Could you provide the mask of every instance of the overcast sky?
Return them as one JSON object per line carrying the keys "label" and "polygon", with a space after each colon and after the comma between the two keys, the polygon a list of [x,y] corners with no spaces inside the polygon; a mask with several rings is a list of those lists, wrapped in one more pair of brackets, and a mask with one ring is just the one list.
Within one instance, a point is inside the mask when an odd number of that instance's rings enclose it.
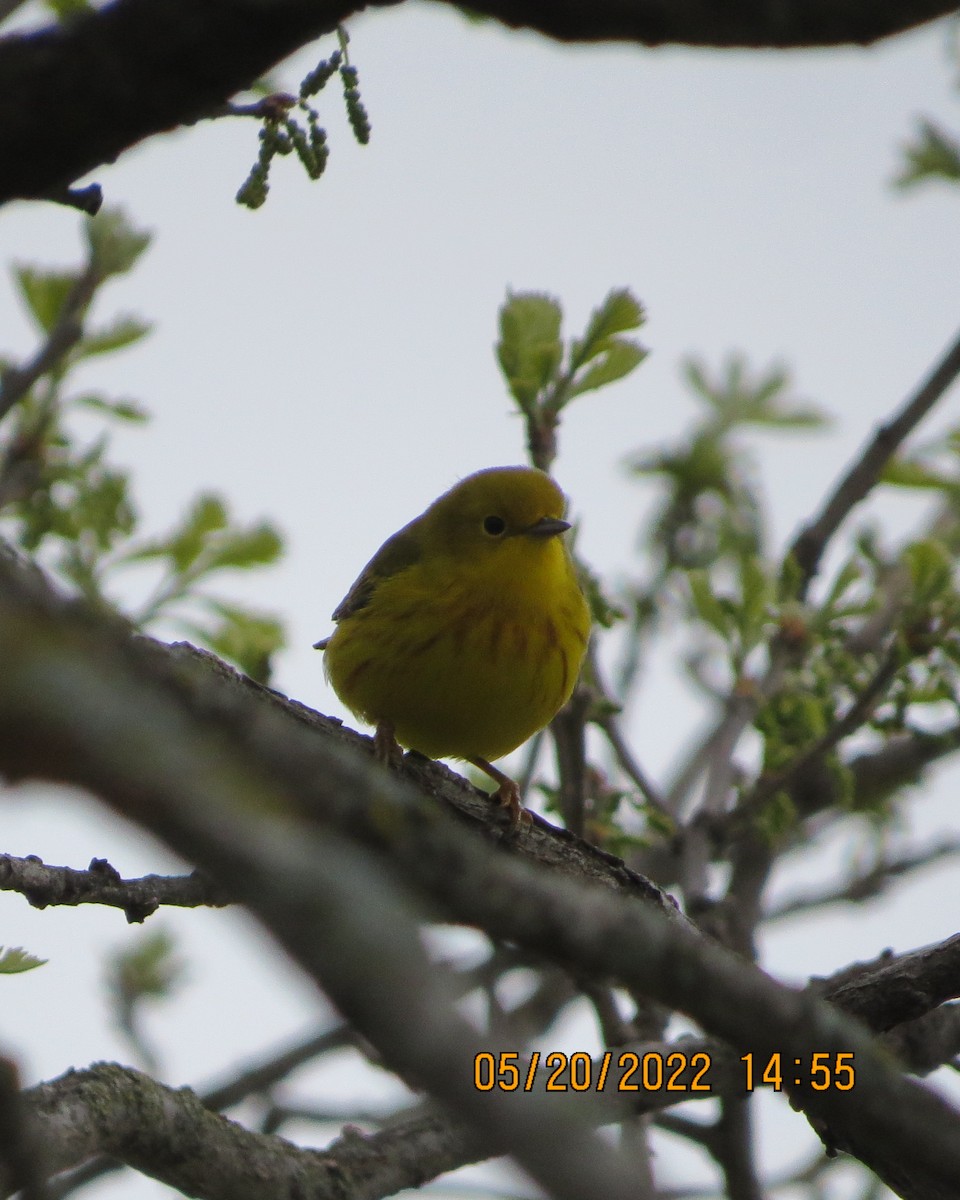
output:
{"label": "overcast sky", "polygon": [[[354,144],[333,88],[321,100],[333,154],[323,180],[311,185],[291,160],[276,163],[267,206],[253,214],[232,202],[258,148],[253,121],[220,121],[154,140],[93,177],[157,240],[134,274],[102,294],[102,318],[130,309],[157,322],[155,335],[132,351],[90,364],[82,383],[141,400],[155,415],[150,427],[118,433],[115,456],[134,467],[146,527],[157,532],[175,520],[198,489],[219,489],[245,521],[269,515],[288,535],[288,557],[275,572],[235,582],[230,595],[280,612],[292,641],[279,662],[276,686],[317,709],[343,715],[310,644],[330,630],[329,614],[379,542],[459,478],[481,467],[523,461],[522,427],[511,412],[492,352],[498,308],[508,288],[549,291],[562,302],[572,334],[611,287],[629,286],[647,307],[649,360],[621,386],[579,400],[564,424],[556,473],[582,523],[581,553],[611,580],[629,574],[638,521],[649,496],[623,470],[628,453],[676,437],[694,412],[677,373],[681,356],[694,351],[715,368],[735,349],[761,369],[779,360],[794,369],[797,391],[835,416],[831,433],[757,442],[779,544],[809,512],[855,448],[923,375],[955,334],[960,300],[956,194],[933,186],[904,198],[889,189],[901,144],[922,112],[958,124],[942,25],[872,50],[760,54],[556,46],[536,36],[469,24],[443,6],[403,4],[353,22],[351,50],[374,131],[368,148]],[[202,1083],[237,1058],[288,1038],[317,1018],[313,995],[235,913],[163,915],[190,959],[190,982],[152,1025],[169,1082]],[[52,960],[39,972],[5,981],[3,1049],[19,1058],[30,1081],[129,1052],[109,1027],[100,982],[102,947],[130,944],[122,916],[85,909],[34,913],[20,897],[3,895],[0,937]],[[955,931],[956,907],[936,902],[943,871],[869,917],[830,918],[770,939],[769,964],[797,980],[892,946],[904,950]],[[171,859],[89,801],[26,789],[5,812],[4,850],[77,866],[105,855],[126,875],[171,868]],[[0,259],[64,266],[79,257],[79,218],[65,208],[15,204],[0,214]],[[636,707],[632,731],[639,758],[658,774],[696,723],[689,701],[661,668]],[[33,338],[6,278],[0,281],[0,353],[29,354]],[[291,90],[333,40],[288,63],[276,79]],[[100,1194],[143,1198],[167,1192],[141,1180]],[[662,1174],[689,1177],[698,1164],[673,1162],[664,1144]],[[945,805],[926,804],[916,827],[938,828]],[[957,422],[960,398],[954,391],[937,420]]]}

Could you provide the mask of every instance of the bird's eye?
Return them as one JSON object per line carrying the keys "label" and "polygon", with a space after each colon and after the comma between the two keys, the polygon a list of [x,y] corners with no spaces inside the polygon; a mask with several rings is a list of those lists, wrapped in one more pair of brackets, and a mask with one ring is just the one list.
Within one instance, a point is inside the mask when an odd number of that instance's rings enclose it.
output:
{"label": "bird's eye", "polygon": [[503,518],[495,515],[491,515],[486,517],[483,522],[483,528],[486,533],[493,537],[497,537],[504,533],[506,527],[506,523]]}

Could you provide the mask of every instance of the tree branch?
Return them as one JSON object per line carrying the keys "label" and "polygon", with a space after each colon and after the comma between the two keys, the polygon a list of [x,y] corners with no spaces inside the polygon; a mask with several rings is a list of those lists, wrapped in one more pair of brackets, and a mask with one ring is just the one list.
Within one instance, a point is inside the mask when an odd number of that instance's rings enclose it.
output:
{"label": "tree branch", "polygon": [[[24,1092],[23,1100],[33,1136],[45,1148],[44,1165],[50,1172],[62,1171],[95,1155],[106,1154],[184,1193],[210,1200],[273,1200],[280,1195],[308,1195],[315,1200],[370,1200],[425,1183],[426,1179],[470,1160],[470,1134],[434,1113],[421,1115],[368,1136],[349,1126],[326,1151],[302,1149],[280,1137],[250,1131],[207,1109],[189,1088],[169,1088],[137,1071],[114,1064],[99,1064],[84,1071],[74,1071]],[[10,1195],[10,1176],[0,1177],[2,1195]]]}
{"label": "tree branch", "polygon": [[[368,6],[363,0],[116,0],[59,26],[9,37],[0,43],[0,201],[21,197],[65,196],[75,179],[115,159],[143,139],[199,120],[271,70],[283,59]],[[951,12],[954,0],[733,0],[574,0],[560,5],[550,0],[478,0],[472,8],[511,27],[527,27],[564,41],[618,40],[646,44],[772,47],[867,44]]]}
{"label": "tree branch", "polygon": [[817,517],[800,531],[789,551],[801,570],[802,578],[800,592],[803,596],[817,572],[822,555],[831,538],[849,514],[875,487],[884,468],[905,440],[960,375],[960,336],[958,336],[926,379],[892,419],[879,426],[873,438],[835,487]]}
{"label": "tree branch", "polygon": [[[215,1112],[230,1108],[251,1096],[265,1093],[295,1070],[327,1052],[355,1042],[357,1037],[347,1025],[340,1025],[321,1031],[250,1064],[219,1085],[197,1092],[204,1107]],[[91,1158],[84,1154],[85,1161],[74,1169],[64,1171],[48,1189],[51,1200],[58,1200],[90,1182],[120,1169],[125,1164],[121,1158],[99,1156]]]}
{"label": "tree branch", "polygon": [[960,854],[960,838],[945,837],[924,847],[896,852],[878,861],[867,869],[853,871],[843,881],[816,891],[797,892],[770,906],[764,913],[764,920],[770,922],[792,915],[844,903],[860,903],[884,894],[902,877],[947,858],[953,858]]}
{"label": "tree branch", "polygon": [[93,859],[86,871],[63,866],[48,866],[35,857],[20,858],[0,853],[0,891],[18,892],[26,897],[32,906],[41,909],[51,906],[77,906],[83,904],[98,904],[123,909],[128,923],[141,923],[162,905],[191,908],[200,906],[221,907],[231,902],[211,882],[198,872],[179,877],[150,875],[137,879],[123,880],[118,871],[105,859]]}
{"label": "tree branch", "polygon": [[718,47],[790,47],[870,43],[951,11],[930,0],[914,0],[906,4],[890,0],[865,4],[850,0],[833,4],[816,0],[795,0],[785,3],[725,3],[721,0],[609,0],[599,3],[570,3],[559,5],[546,0],[484,0],[479,10],[513,27],[530,27],[564,41],[628,40],[650,45],[672,43]]}
{"label": "tree branch", "polygon": [[856,1154],[904,1197],[945,1200],[960,1193],[960,1118],[942,1099],[902,1076],[859,1027],[814,998],[784,986],[693,933],[669,908],[641,901],[648,893],[624,887],[588,886],[499,851],[446,815],[433,801],[295,717],[300,705],[255,705],[247,692],[222,688],[208,671],[206,692],[181,659],[173,673],[167,651],[50,594],[38,576],[6,557],[0,559],[0,764],[7,775],[64,779],[87,787],[201,867],[248,906],[403,1078],[420,1081],[474,1129],[485,1147],[506,1150],[555,1196],[630,1195],[630,1180],[610,1147],[589,1135],[566,1107],[541,1106],[539,1095],[476,1093],[471,1071],[478,1040],[456,1013],[445,973],[427,961],[409,905],[427,900],[435,911],[597,977],[614,979],[696,1019],[709,1033],[756,1054],[855,1053],[858,1086],[848,1093],[795,1090],[794,1101],[829,1129],[833,1143]]}
{"label": "tree branch", "polygon": [[922,1016],[949,1000],[960,997],[960,933],[940,943],[896,957],[887,954],[874,963],[857,965],[844,970],[839,976],[825,982],[824,997],[877,1032],[882,1032]]}

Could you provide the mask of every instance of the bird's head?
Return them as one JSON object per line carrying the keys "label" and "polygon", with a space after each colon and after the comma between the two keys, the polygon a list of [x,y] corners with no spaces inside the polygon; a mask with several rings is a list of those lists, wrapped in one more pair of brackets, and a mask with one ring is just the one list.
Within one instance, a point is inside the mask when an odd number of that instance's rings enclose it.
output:
{"label": "bird's head", "polygon": [[505,554],[503,547],[513,546],[507,554],[530,555],[534,546],[545,548],[570,527],[564,519],[565,498],[555,482],[542,471],[519,466],[486,469],[467,477],[438,499],[422,516],[424,535],[437,550],[445,554],[473,559]]}

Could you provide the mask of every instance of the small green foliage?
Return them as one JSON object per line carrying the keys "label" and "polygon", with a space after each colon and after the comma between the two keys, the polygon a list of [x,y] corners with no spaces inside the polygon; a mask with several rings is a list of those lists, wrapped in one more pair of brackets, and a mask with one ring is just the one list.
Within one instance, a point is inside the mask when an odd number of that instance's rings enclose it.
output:
{"label": "small green foliage", "polygon": [[786,836],[795,828],[797,817],[796,809],[789,795],[785,790],[781,790],[769,799],[756,818],[756,828],[772,843],[776,843]]}
{"label": "small green foliage", "polygon": [[33,318],[40,332],[47,333],[56,325],[64,305],[79,282],[79,274],[75,272],[47,271],[25,265],[14,268],[14,274],[20,293],[29,313]]}
{"label": "small green foliage", "polygon": [[556,453],[556,432],[562,411],[578,395],[599,389],[628,375],[647,354],[636,340],[619,335],[640,327],[645,319],[642,307],[626,289],[612,291],[592,315],[582,339],[573,338],[565,348],[561,336],[562,310],[557,300],[539,293],[510,293],[499,314],[500,337],[495,351],[509,391],[526,422],[528,442],[535,465],[548,471]]}
{"label": "small green foliage", "polygon": [[[641,327],[645,320],[643,308],[627,289],[611,291],[600,307],[594,311],[582,341],[573,340],[570,347],[570,360],[575,376],[570,387],[570,398],[588,391],[597,390],[628,375],[641,363],[648,353],[635,339],[617,336]],[[580,371],[589,364],[589,369]]]}
{"label": "small green foliage", "polygon": [[281,623],[272,615],[254,612],[211,599],[205,603],[213,619],[204,624],[183,624],[196,638],[222,657],[237,664],[244,673],[260,682],[268,682],[272,657],[284,646],[284,631]]}
{"label": "small green foliage", "polygon": [[104,208],[95,216],[85,221],[84,228],[89,256],[89,266],[99,280],[128,273],[135,265],[150,243],[151,235],[145,231],[137,230],[130,225],[121,209]]}
{"label": "small green foliage", "polygon": [[817,407],[792,399],[790,392],[791,380],[789,372],[777,364],[755,379],[751,378],[747,362],[741,355],[733,355],[728,359],[719,377],[710,378],[702,361],[688,358],[683,366],[685,378],[695,395],[712,409],[720,429],[725,430],[740,426],[819,430],[826,426],[827,418]]}
{"label": "small green foliage", "polygon": [[76,396],[73,403],[79,408],[87,408],[110,416],[124,422],[140,424],[149,422],[149,413],[135,401],[127,400],[110,400],[96,393],[89,393]]}
{"label": "small green foliage", "polygon": [[919,123],[914,138],[904,146],[904,162],[893,182],[896,187],[905,190],[922,182],[937,181],[953,183],[960,181],[960,142],[929,119],[922,119]]}
{"label": "small green foliage", "polygon": [[162,927],[153,927],[140,934],[133,946],[117,951],[110,961],[107,979],[109,989],[118,1007],[128,1009],[146,998],[161,1000],[169,998],[177,986],[183,982],[185,974],[185,963],[178,955],[175,941],[170,933]]}
{"label": "small green foliage", "polygon": [[[223,500],[210,494],[198,497],[180,523],[168,535],[152,538],[139,537],[139,519],[128,474],[109,462],[109,432],[98,429],[84,441],[76,417],[80,413],[110,421],[145,424],[149,415],[135,400],[111,398],[96,391],[72,392],[71,370],[81,361],[133,347],[151,331],[148,322],[124,315],[93,331],[86,327],[87,312],[107,279],[130,270],[146,248],[149,236],[130,227],[121,214],[107,211],[86,222],[88,259],[77,271],[48,270],[22,265],[15,270],[21,296],[41,335],[60,341],[60,350],[36,379],[28,380],[7,360],[0,386],[0,414],[9,406],[5,436],[0,436],[0,533],[36,556],[100,610],[118,611],[113,597],[120,574],[136,567],[147,586],[150,566],[159,577],[147,599],[124,615],[141,629],[162,621],[193,634],[264,681],[269,676],[269,658],[283,643],[282,628],[273,616],[244,610],[204,591],[204,584],[223,571],[254,569],[274,563],[282,552],[279,533],[265,521],[244,527],[234,523]],[[21,391],[5,406],[4,392],[12,386]]]}
{"label": "small green foliage", "polygon": [[273,526],[263,521],[246,528],[233,525],[225,501],[212,493],[199,496],[180,522],[168,535],[139,544],[133,542],[117,563],[157,562],[164,570],[152,593],[134,617],[137,626],[149,625],[164,618],[230,660],[258,681],[267,682],[271,656],[284,645],[282,625],[272,615],[248,611],[208,594],[202,587],[214,576],[226,570],[251,570],[276,563],[282,552],[282,538]]}
{"label": "small green foliage", "polygon": [[732,678],[737,678],[744,669],[747,658],[772,629],[772,604],[775,592],[757,556],[747,554],[739,562],[739,596],[726,595],[718,590],[709,572],[703,569],[690,571],[687,576],[694,614],[709,628],[721,638],[728,651]]}
{"label": "small green foliage", "polygon": [[735,621],[734,608],[729,600],[719,596],[713,591],[709,573],[701,569],[688,572],[688,580],[693,607],[698,618],[722,638],[726,639],[733,631]]}
{"label": "small green foliage", "polygon": [[753,378],[743,358],[734,355],[714,378],[698,360],[687,360],[682,372],[695,397],[706,407],[706,413],[679,445],[638,455],[630,464],[637,475],[662,477],[669,486],[644,540],[662,558],[665,571],[710,568],[727,560],[739,562],[762,551],[763,535],[760,498],[754,479],[751,459],[735,437],[746,429],[763,428],[809,430],[821,429],[826,420],[814,406],[792,398],[789,374],[781,367],[774,367]]}
{"label": "small green foliage", "polygon": [[954,566],[952,559],[944,545],[934,539],[923,539],[912,543],[905,548],[902,556],[909,575],[911,586],[910,604],[925,607],[943,598],[952,585]]}
{"label": "small green foliage", "polygon": [[543,294],[531,293],[510,294],[500,311],[500,339],[497,346],[498,360],[509,389],[521,412],[528,416],[543,409],[557,413],[576,396],[591,390],[596,390],[629,374],[648,353],[634,339],[616,336],[640,327],[645,319],[642,307],[626,289],[610,292],[599,308],[593,312],[583,339],[571,339],[566,351],[566,368],[561,335],[562,311],[557,301]]}
{"label": "small green foliage", "polygon": [[941,493],[944,498],[955,503],[960,501],[960,430],[953,429],[933,442],[915,450],[910,455],[902,454],[890,460],[882,474],[882,482],[888,486],[925,492]]}
{"label": "small green foliage", "polygon": [[104,329],[86,334],[73,354],[77,358],[86,358],[108,353],[134,345],[152,332],[152,324],[131,316],[121,316]]}
{"label": "small green foliage", "polygon": [[606,594],[603,581],[578,558],[577,563],[578,578],[590,609],[592,623],[603,628],[610,628],[626,617],[625,611]]}
{"label": "small green foliage", "polygon": [[91,5],[89,0],[44,0],[46,6],[58,21],[62,23],[84,13],[91,11]]}
{"label": "small green foliage", "polygon": [[14,975],[26,972],[46,964],[47,960],[39,958],[29,953],[20,947],[14,947],[6,948],[0,947],[0,974]]}
{"label": "small green foliage", "polygon": [[319,113],[310,101],[322,91],[333,76],[339,73],[348,120],[357,142],[364,145],[369,142],[371,130],[369,118],[360,96],[357,68],[349,63],[347,48],[349,39],[345,29],[339,27],[337,32],[339,47],[329,58],[322,60],[302,79],[296,96],[278,92],[262,97],[259,103],[242,110],[260,117],[263,123],[259,133],[260,146],[256,161],[236,195],[236,202],[252,209],[262,207],[269,191],[269,174],[274,157],[295,153],[310,180],[317,180],[324,172],[329,155],[327,133],[320,123]]}
{"label": "small green foliage", "polygon": [[173,936],[163,927],[155,926],[140,933],[132,946],[121,948],[109,958],[106,965],[106,984],[111,1008],[118,1026],[127,1036],[146,1067],[151,1070],[156,1070],[157,1059],[145,1040],[140,1026],[144,1001],[167,1001],[186,978],[186,962],[179,954]]}
{"label": "small green foliage", "polygon": [[498,360],[509,389],[521,412],[529,414],[537,403],[540,395],[554,379],[562,361],[563,348],[560,336],[562,312],[558,303],[548,296],[534,293],[509,294],[507,302],[499,309],[500,339],[496,347]]}

